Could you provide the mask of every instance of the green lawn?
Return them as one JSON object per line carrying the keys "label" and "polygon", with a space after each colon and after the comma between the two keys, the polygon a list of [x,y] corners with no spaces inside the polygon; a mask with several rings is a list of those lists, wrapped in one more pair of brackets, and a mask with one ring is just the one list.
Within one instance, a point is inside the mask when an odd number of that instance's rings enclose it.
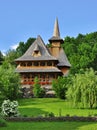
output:
{"label": "green lawn", "polygon": [[83,116],[94,115],[96,114],[97,116],[97,110],[95,109],[77,109],[73,108],[73,106],[70,102],[66,102],[66,101],[55,98],[41,98],[37,99],[33,98],[31,99],[23,99],[19,100],[19,108],[20,112],[22,115],[26,115],[31,117],[32,116],[36,116],[43,115],[47,112],[52,112],[57,116],[59,116],[60,111],[61,111],[61,115],[64,116],[68,115],[69,114],[71,116]]}
{"label": "green lawn", "polygon": [[[77,109],[73,108],[73,107],[70,102],[66,102],[66,101],[55,98],[41,98],[37,99],[34,98],[30,99],[20,99],[19,102],[19,110],[22,115],[29,116],[29,117],[34,116],[44,115],[47,112],[52,112],[57,116],[59,116],[60,109],[61,111],[61,115],[64,116],[68,114],[71,116],[76,115],[81,116],[85,116],[97,114],[97,110],[95,109]],[[9,126],[0,128],[2,130],[97,130],[97,123],[95,122],[81,122],[77,121],[79,122],[7,122],[8,125]]]}
{"label": "green lawn", "polygon": [[89,122],[21,122],[23,123],[19,122],[15,122],[17,123],[8,123],[8,125],[9,126],[0,128],[2,130],[97,130],[97,123]]}

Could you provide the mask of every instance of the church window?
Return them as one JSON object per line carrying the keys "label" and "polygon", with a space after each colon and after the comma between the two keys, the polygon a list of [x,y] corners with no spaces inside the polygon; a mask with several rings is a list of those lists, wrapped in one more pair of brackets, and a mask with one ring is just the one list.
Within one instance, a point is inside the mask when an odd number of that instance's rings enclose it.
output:
{"label": "church window", "polygon": [[45,62],[41,61],[43,62],[40,62],[40,66],[45,66]]}
{"label": "church window", "polygon": [[22,62],[21,65],[22,66],[26,66],[26,63]]}
{"label": "church window", "polygon": [[52,66],[52,62],[50,61],[48,62],[47,63],[48,66]]}
{"label": "church window", "polygon": [[35,66],[39,66],[39,62],[34,62],[33,65]]}
{"label": "church window", "polygon": [[32,66],[32,62],[28,62],[27,65],[28,66]]}

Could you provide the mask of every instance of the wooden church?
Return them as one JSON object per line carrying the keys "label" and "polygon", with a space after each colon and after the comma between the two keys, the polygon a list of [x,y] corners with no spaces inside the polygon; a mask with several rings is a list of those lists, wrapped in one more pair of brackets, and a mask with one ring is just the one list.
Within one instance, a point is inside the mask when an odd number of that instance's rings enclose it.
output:
{"label": "wooden church", "polygon": [[53,36],[49,39],[50,45],[50,47],[47,47],[44,43],[41,37],[39,35],[36,39],[28,49],[25,53],[25,54],[20,57],[19,58],[15,60],[18,65],[17,64],[16,72],[18,72],[20,74],[21,78],[21,83],[23,87],[27,87],[27,88],[34,84],[34,78],[37,76],[39,78],[41,86],[51,86],[53,80],[58,78],[58,76],[64,76],[68,74],[70,67],[71,66],[65,53],[62,47],[61,48],[61,44],[63,44],[63,39],[61,39],[60,34],[58,22],[58,19],[56,19],[55,22]]}

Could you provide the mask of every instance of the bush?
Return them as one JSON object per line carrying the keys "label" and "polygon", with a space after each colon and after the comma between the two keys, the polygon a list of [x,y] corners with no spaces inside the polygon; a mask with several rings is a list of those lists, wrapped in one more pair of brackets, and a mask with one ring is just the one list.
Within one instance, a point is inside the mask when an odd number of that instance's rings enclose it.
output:
{"label": "bush", "polygon": [[41,98],[45,96],[45,89],[43,88],[41,88],[39,97]]}
{"label": "bush", "polygon": [[45,89],[43,88],[41,88],[41,86],[37,77],[35,77],[34,83],[34,87],[33,92],[35,97],[39,98],[44,97],[45,93]]}
{"label": "bush", "polygon": [[55,116],[53,112],[52,112],[47,115],[50,117],[55,117]]}
{"label": "bush", "polygon": [[18,107],[18,102],[16,101],[12,101],[12,102],[9,100],[4,100],[4,102],[2,104],[1,109],[2,111],[1,112],[2,116],[7,117],[15,117],[19,116]]}
{"label": "bush", "polygon": [[53,81],[52,86],[53,86],[53,90],[54,90],[57,97],[61,99],[66,99],[66,97],[67,85],[66,87],[68,79],[67,77],[63,78],[65,77],[58,77],[58,79]]}
{"label": "bush", "polygon": [[51,113],[45,113],[45,117],[55,117],[55,116],[53,112],[49,112]]}

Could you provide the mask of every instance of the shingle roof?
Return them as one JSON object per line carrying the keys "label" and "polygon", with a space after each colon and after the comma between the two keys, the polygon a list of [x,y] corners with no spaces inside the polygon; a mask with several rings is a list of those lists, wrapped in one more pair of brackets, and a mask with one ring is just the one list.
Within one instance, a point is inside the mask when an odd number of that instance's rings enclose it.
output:
{"label": "shingle roof", "polygon": [[35,51],[39,51],[39,47],[38,44],[36,44],[34,50]]}
{"label": "shingle roof", "polygon": [[71,64],[70,64],[66,55],[62,47],[60,50],[60,52],[58,58],[59,64],[58,62],[57,66],[64,66],[71,67]]}
{"label": "shingle roof", "polygon": [[49,42],[54,41],[60,41],[62,44],[64,42],[62,38],[53,36],[53,38],[52,36],[49,40]]}
{"label": "shingle roof", "polygon": [[[39,35],[36,40],[34,42],[28,49],[25,53],[24,55],[14,61],[29,61],[42,60],[57,60],[53,55],[52,57],[45,45],[41,37]],[[40,52],[41,55],[37,57],[35,57],[32,55],[33,53],[36,49]]]}
{"label": "shingle roof", "polygon": [[[61,48],[59,53],[58,57],[55,57],[51,55],[48,49],[44,43],[41,37],[39,35],[36,40],[34,42],[28,49],[23,56],[22,56],[15,60],[16,61],[46,61],[55,60],[59,62],[57,65],[58,67],[62,66],[71,67],[71,64],[70,64],[66,55],[63,49],[64,48]],[[60,34],[59,30],[58,19],[56,19],[54,29],[53,37],[50,39],[48,40],[52,43],[53,42],[59,41],[57,42],[63,43],[63,39],[60,38]],[[33,55],[35,52],[39,52],[39,55],[37,56]],[[52,71],[53,73],[53,70],[51,69],[49,70],[45,70],[45,72],[48,71]],[[31,69],[27,70],[27,68],[25,71],[33,71],[35,70],[29,70]],[[19,70],[17,68],[17,71],[22,71],[21,70]],[[43,68],[41,71],[44,71]],[[25,70],[22,70],[23,72]],[[41,70],[37,70],[38,71],[39,71]],[[36,72],[36,69],[35,71]]]}
{"label": "shingle roof", "polygon": [[29,68],[31,67],[27,68],[23,67],[24,68],[16,68],[16,70],[15,71],[20,73],[27,72],[60,72],[62,71],[57,68],[55,67],[51,67],[45,68],[46,67],[43,68],[39,67]]}

